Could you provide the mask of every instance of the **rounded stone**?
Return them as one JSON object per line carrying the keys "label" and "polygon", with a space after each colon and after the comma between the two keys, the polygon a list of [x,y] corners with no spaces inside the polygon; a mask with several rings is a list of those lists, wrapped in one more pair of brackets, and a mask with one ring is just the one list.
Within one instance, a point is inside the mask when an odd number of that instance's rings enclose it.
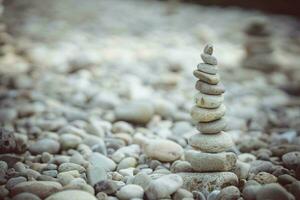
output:
{"label": "rounded stone", "polygon": [[191,146],[204,152],[211,153],[216,153],[225,151],[229,149],[234,146],[234,144],[231,137],[228,133],[224,132],[220,132],[220,133],[213,135],[196,134],[189,138],[189,143]]}
{"label": "rounded stone", "polygon": [[145,192],[149,200],[153,200],[165,198],[169,197],[169,196],[175,192],[182,186],[183,182],[182,178],[178,175],[174,174],[169,174],[171,175],[165,175],[157,179],[151,181]]}
{"label": "rounded stone", "polygon": [[119,105],[115,110],[116,119],[140,124],[144,124],[148,123],[151,119],[154,113],[154,107],[152,103],[151,102],[141,101],[133,101],[122,105]]}
{"label": "rounded stone", "polygon": [[211,65],[204,63],[200,63],[197,65],[197,69],[202,72],[210,74],[217,74],[218,70],[217,66]]}
{"label": "rounded stone", "polygon": [[11,199],[13,200],[41,200],[39,197],[31,193],[25,192],[23,193],[19,193],[21,194],[16,195]]}
{"label": "rounded stone", "polygon": [[225,105],[222,104],[220,107],[212,109],[201,108],[196,106],[196,105],[192,107],[191,113],[192,119],[196,122],[209,122],[217,120],[221,118],[225,115],[226,109]]}
{"label": "rounded stone", "polygon": [[121,200],[129,200],[135,198],[143,198],[144,192],[143,188],[141,186],[132,184],[128,184],[121,188],[116,194],[117,197]]}
{"label": "rounded stone", "polygon": [[14,186],[11,190],[11,194],[15,195],[20,193],[27,192],[34,194],[40,197],[40,198],[44,198],[50,195],[51,194],[56,192],[62,189],[62,188],[61,184],[57,182],[47,181],[30,181],[26,182],[22,182]]}
{"label": "rounded stone", "polygon": [[265,172],[260,172],[254,176],[254,180],[261,184],[266,184],[273,183],[277,182],[277,177],[276,177],[273,175],[269,173]]}
{"label": "rounded stone", "polygon": [[70,197],[73,200],[97,200],[97,198],[93,195],[87,192],[80,190],[67,190],[63,191],[56,193],[53,194],[44,200],[70,200]]}
{"label": "rounded stone", "polygon": [[293,151],[295,152],[290,152],[285,154],[282,156],[282,160],[285,166],[290,169],[296,169],[299,164],[300,166],[300,152],[298,151]]}
{"label": "rounded stone", "polygon": [[217,108],[221,105],[224,100],[224,99],[223,95],[208,95],[200,92],[195,95],[195,101],[196,105],[202,108]]}
{"label": "rounded stone", "polygon": [[213,56],[205,53],[203,53],[202,52],[201,57],[204,63],[213,65],[217,65],[218,63],[216,57]]}
{"label": "rounded stone", "polygon": [[82,142],[82,140],[79,136],[72,134],[64,134],[60,136],[60,141],[59,139],[62,149],[66,150],[70,149],[74,149],[78,147],[77,146]]}
{"label": "rounded stone", "polygon": [[219,74],[209,74],[202,72],[198,70],[194,70],[193,75],[201,81],[205,82],[209,84],[215,85],[219,83],[220,82],[220,78]]}
{"label": "rounded stone", "polygon": [[219,83],[214,85],[206,83],[206,82],[199,80],[196,83],[195,88],[201,92],[202,93],[212,95],[219,95],[224,93],[225,92],[225,88],[223,84],[220,81]]}
{"label": "rounded stone", "polygon": [[21,176],[19,177],[14,177],[9,179],[6,184],[6,188],[9,190],[10,190],[16,185],[22,182],[26,182],[27,180],[25,177]]}
{"label": "rounded stone", "polygon": [[58,171],[60,172],[64,172],[76,170],[80,173],[82,173],[86,171],[86,169],[80,165],[73,163],[63,163],[59,166]]}
{"label": "rounded stone", "polygon": [[235,166],[235,165],[237,158],[235,154],[231,152],[225,152],[213,154],[211,153],[204,153],[197,151],[193,150],[189,150],[185,152],[185,158],[191,165],[194,170],[198,172],[210,172],[223,171],[227,171],[232,170]]}
{"label": "rounded stone", "polygon": [[291,200],[294,198],[291,198],[291,194],[288,193],[283,187],[278,184],[274,183],[270,183],[272,184],[267,184],[261,187],[262,188],[258,190],[256,194],[256,200],[261,200],[274,199],[287,200]]}
{"label": "rounded stone", "polygon": [[240,193],[239,189],[235,186],[229,186],[224,188],[223,188],[218,195],[217,194],[216,200],[238,200],[239,196],[240,198]]}
{"label": "rounded stone", "polygon": [[39,140],[33,144],[29,146],[29,151],[33,154],[42,154],[44,152],[49,152],[47,153],[55,154],[59,152],[60,148],[60,144],[55,140],[48,138],[44,138]]}
{"label": "rounded stone", "polygon": [[204,53],[210,55],[214,54],[213,53],[213,46],[211,44],[207,44],[204,49],[203,52]]}
{"label": "rounded stone", "polygon": [[182,147],[178,144],[172,141],[163,139],[156,139],[158,140],[153,140],[151,141],[147,144],[146,145],[144,149],[147,156],[153,159],[154,159],[165,162],[169,162],[174,161],[178,159],[183,155],[183,151]]}
{"label": "rounded stone", "polygon": [[197,123],[197,128],[201,133],[206,134],[213,134],[218,133],[222,131],[227,127],[227,123],[226,118],[222,117],[223,118],[210,122],[201,122]]}

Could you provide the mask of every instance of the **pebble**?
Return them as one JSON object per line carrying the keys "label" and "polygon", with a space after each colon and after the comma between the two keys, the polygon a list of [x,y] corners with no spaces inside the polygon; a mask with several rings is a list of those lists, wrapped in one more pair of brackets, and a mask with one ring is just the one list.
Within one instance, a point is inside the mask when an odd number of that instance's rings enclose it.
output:
{"label": "pebble", "polygon": [[240,192],[238,188],[234,186],[230,186],[223,188],[218,195],[217,194],[216,200],[237,200],[240,196]]}
{"label": "pebble", "polygon": [[24,182],[28,181],[27,180],[25,177],[19,176],[21,177],[14,177],[9,179],[6,183],[6,187],[9,191],[10,190],[16,185],[19,183]]}
{"label": "pebble", "polygon": [[132,183],[140,186],[145,190],[148,186],[151,181],[151,178],[145,173],[142,172],[138,173],[138,174],[134,176]]}
{"label": "pebble", "polygon": [[175,192],[182,186],[183,182],[181,177],[175,174],[171,174],[169,175],[165,175],[155,180],[152,180],[147,188],[145,192],[147,197],[149,200],[153,200],[163,198],[167,198],[172,194]]}
{"label": "pebble", "polygon": [[271,152],[272,150],[272,155],[275,156],[281,157],[282,156],[287,153],[296,151],[300,151],[300,147],[299,145],[289,144],[283,144],[281,145],[275,146],[270,148]]}
{"label": "pebble", "polygon": [[131,122],[131,123],[144,124],[148,123],[151,119],[154,113],[154,107],[152,103],[145,101],[132,101],[124,104],[120,105],[115,108],[115,112],[116,118],[117,120]]}
{"label": "pebble", "polygon": [[256,174],[263,171],[266,172],[272,173],[273,168],[273,164],[271,162],[267,161],[259,160],[257,160],[250,163],[250,166],[251,164],[250,171],[248,172],[255,174]]}
{"label": "pebble", "polygon": [[258,183],[262,184],[266,184],[273,183],[277,182],[277,178],[273,175],[269,173],[265,172],[260,172],[254,176],[254,181],[255,179]]}
{"label": "pebble", "polygon": [[181,200],[189,198],[193,199],[193,194],[189,191],[181,188],[177,190],[174,194],[172,199],[175,200]]}
{"label": "pebble", "polygon": [[87,179],[89,184],[93,186],[97,183],[99,182],[107,179],[107,176],[105,168],[101,165],[89,165],[87,169]]}
{"label": "pebble", "polygon": [[176,160],[180,158],[183,154],[183,149],[181,146],[174,142],[169,140],[161,139],[155,139],[157,140],[152,140],[145,146],[144,150],[146,155],[150,158],[165,162],[171,162]]}
{"label": "pebble", "polygon": [[212,109],[201,108],[197,106],[196,105],[192,107],[191,112],[191,116],[193,120],[193,121],[198,122],[209,122],[217,120],[221,118],[225,115],[226,108],[223,103],[220,107]]}
{"label": "pebble", "polygon": [[185,152],[185,158],[191,165],[194,170],[198,172],[210,172],[223,171],[227,171],[232,170],[235,166],[235,165],[237,158],[235,154],[230,152],[224,152],[213,154],[209,153],[205,153],[193,150],[189,150]]}
{"label": "pebble", "polygon": [[86,171],[87,170],[83,167],[77,164],[73,163],[65,163],[61,164],[58,168],[59,173],[60,172],[64,172],[76,170],[80,173],[82,173]]}
{"label": "pebble", "polygon": [[[13,132],[8,130],[4,128],[0,128],[0,152],[1,154],[6,153],[10,153],[14,152],[15,148],[16,148],[16,144],[15,137]],[[0,117],[1,120],[1,116]],[[1,112],[0,114],[1,115]]]}
{"label": "pebble", "polygon": [[142,199],[143,198],[144,192],[143,188],[141,186],[132,184],[128,184],[121,188],[116,194],[117,197],[121,200],[129,200],[134,198],[138,198]]}
{"label": "pebble", "polygon": [[292,194],[294,194],[292,195],[297,198],[295,199],[298,200],[300,199],[300,181],[295,181],[291,184],[290,184],[286,187],[288,191]]}
{"label": "pebble", "polygon": [[189,172],[193,171],[192,167],[190,163],[190,162],[180,160],[176,160],[178,161],[173,162],[170,169],[173,173],[184,172]]}
{"label": "pebble", "polygon": [[245,153],[250,152],[254,150],[257,150],[263,148],[267,148],[268,145],[264,142],[258,139],[254,138],[249,138],[251,139],[246,139],[241,142],[238,146],[241,152]]}
{"label": "pebble", "polygon": [[26,192],[22,192],[24,193],[21,193],[17,195],[16,195],[11,199],[14,200],[41,200],[39,197],[31,193]]}
{"label": "pebble", "polygon": [[135,158],[131,157],[126,157],[128,158],[124,158],[118,165],[117,170],[118,171],[122,169],[126,169],[132,167],[136,167],[137,163],[137,160]]}
{"label": "pebble", "polygon": [[59,192],[53,194],[44,200],[69,200],[70,198],[70,196],[72,200],[97,200],[95,196],[87,192],[79,190],[67,190]]}
{"label": "pebble", "polygon": [[89,163],[90,161],[91,165],[97,166],[101,166],[107,171],[113,171],[115,170],[117,166],[115,162],[109,158],[99,153],[95,152],[91,154],[89,158]]}
{"label": "pebble", "polygon": [[217,60],[214,56],[204,53],[203,54],[202,52],[201,57],[204,62],[204,63],[212,65],[217,65]]}
{"label": "pebble", "polygon": [[222,186],[227,185],[232,185],[236,186],[238,183],[238,179],[236,175],[234,173],[230,172],[219,172],[201,173],[197,173],[194,172],[190,173],[176,173],[183,178],[183,188],[188,190],[191,191],[195,190],[199,190],[201,191],[205,189],[210,191],[216,189],[220,189]]}
{"label": "pebble", "polygon": [[101,181],[95,184],[94,186],[96,193],[101,192],[103,192],[109,195],[111,195],[115,193],[120,187],[120,185],[118,185],[116,181],[110,180],[104,180],[102,181]]}
{"label": "pebble", "polygon": [[219,74],[209,74],[202,72],[199,70],[194,70],[193,75],[200,80],[200,81],[205,82],[209,84],[215,85],[219,83],[220,82],[220,78]]}
{"label": "pebble", "polygon": [[28,192],[36,195],[43,199],[44,198],[45,198],[51,194],[56,192],[62,189],[62,188],[61,184],[57,182],[45,181],[29,181],[27,182],[22,182],[14,186],[11,190],[11,194],[16,195],[23,192]]}
{"label": "pebble", "polygon": [[0,185],[0,199],[5,199],[5,197],[9,195],[9,193],[8,188],[7,190],[3,184],[1,187]]}
{"label": "pebble", "polygon": [[47,153],[55,154],[59,152],[60,148],[60,144],[55,140],[48,138],[44,138],[39,140],[33,144],[29,146],[29,151],[33,154],[42,154],[44,152],[49,152]]}
{"label": "pebble", "polygon": [[222,103],[224,99],[223,95],[209,95],[199,92],[195,95],[195,102],[198,107],[205,108],[218,108]]}
{"label": "pebble", "polygon": [[285,185],[290,184],[298,180],[292,176],[287,174],[283,174],[283,175],[278,176],[278,183],[279,183],[284,186]]}
{"label": "pebble", "polygon": [[228,133],[224,132],[220,132],[220,133],[213,135],[196,134],[189,138],[189,144],[195,148],[205,152],[212,153],[216,153],[225,151],[229,149],[234,146],[233,142],[230,135]]}
{"label": "pebble", "polygon": [[197,69],[202,72],[215,75],[216,73],[217,75],[218,70],[219,69],[215,66],[204,63],[200,63],[197,65]]}
{"label": "pebble", "polygon": [[284,164],[284,166],[288,168],[289,169],[293,169],[295,170],[300,164],[300,152],[298,151],[294,151],[296,152],[291,152],[287,153],[282,156],[282,160]]}
{"label": "pebble", "polygon": [[64,134],[62,135],[61,135],[59,140],[61,145],[61,148],[64,150],[72,149],[76,149],[78,145],[82,142],[82,139],[78,136],[71,134]]}
{"label": "pebble", "polygon": [[249,174],[250,166],[250,164],[248,163],[237,160],[235,167],[234,172],[239,178],[240,179],[247,179]]}
{"label": "pebble", "polygon": [[202,122],[197,123],[197,128],[201,133],[210,134],[215,134],[220,132],[224,130],[227,126],[227,122],[226,118],[222,117],[223,118],[214,121],[208,122]]}
{"label": "pebble", "polygon": [[246,186],[243,190],[242,195],[243,196],[245,200],[256,200],[256,195],[258,191],[261,187],[260,185],[248,185],[250,186]]}
{"label": "pebble", "polygon": [[239,155],[238,156],[238,160],[243,161],[241,162],[249,163],[256,160],[256,156],[252,154],[248,153],[243,153]]}
{"label": "pebble", "polygon": [[224,93],[225,92],[225,88],[223,84],[220,82],[217,84],[215,84],[213,85],[200,80],[199,79],[196,83],[195,88],[201,92],[202,93],[210,95],[220,95]]}
{"label": "pebble", "polygon": [[257,191],[256,196],[256,200],[278,199],[283,200],[292,200],[294,199],[291,194],[290,194],[282,187],[279,184],[273,183],[269,184],[267,184],[263,186]]}

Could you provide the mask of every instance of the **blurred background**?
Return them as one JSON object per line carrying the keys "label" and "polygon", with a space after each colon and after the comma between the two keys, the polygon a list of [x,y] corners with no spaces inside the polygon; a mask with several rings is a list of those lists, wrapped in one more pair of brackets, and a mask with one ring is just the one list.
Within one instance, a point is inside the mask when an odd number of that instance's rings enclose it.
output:
{"label": "blurred background", "polygon": [[[8,126],[15,126],[10,123],[19,118],[34,117],[52,119],[58,116],[67,117],[68,121],[96,116],[112,122],[119,119],[114,110],[120,106],[124,107],[130,102],[138,100],[154,105],[155,113],[161,120],[169,119],[171,124],[159,124],[170,128],[178,121],[190,121],[189,111],[193,103],[195,79],[192,73],[200,61],[200,54],[205,44],[210,43],[215,47],[214,53],[218,60],[222,79],[226,87],[226,103],[231,121],[229,129],[236,133],[236,141],[242,131],[260,130],[269,134],[289,130],[300,131],[300,110],[299,105],[300,83],[299,58],[300,46],[299,1],[252,1],[229,0],[223,1],[137,0],[112,0],[108,1],[92,0],[83,1],[73,0],[54,0],[50,1],[32,0],[4,0],[2,4],[1,33],[1,53],[0,64],[2,102],[1,121]],[[167,137],[169,133],[162,132],[162,137]],[[153,116],[141,122],[148,122]]]}

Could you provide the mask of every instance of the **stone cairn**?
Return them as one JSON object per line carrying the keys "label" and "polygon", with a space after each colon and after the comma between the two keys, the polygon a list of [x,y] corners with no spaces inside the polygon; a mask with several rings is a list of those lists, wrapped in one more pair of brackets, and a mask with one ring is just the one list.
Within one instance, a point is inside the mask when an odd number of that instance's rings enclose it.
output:
{"label": "stone cairn", "polygon": [[272,43],[272,33],[269,26],[267,22],[264,18],[256,18],[251,20],[251,21],[246,28],[245,31],[246,38],[244,46],[245,47],[246,55],[243,61],[243,66],[249,69],[253,69],[265,72],[271,72],[277,70],[279,67],[278,63],[275,58],[273,53],[274,49]]}
{"label": "stone cairn", "polygon": [[224,99],[223,94],[226,91],[220,81],[220,77],[218,73],[217,60],[213,55],[213,45],[206,45],[202,54],[201,57],[204,62],[199,64],[193,74],[198,80],[195,87],[198,91],[195,97],[195,101],[196,105],[192,107],[191,114],[192,118],[197,124],[198,133],[189,138],[189,143],[194,149],[185,152],[185,158],[191,165],[194,171],[199,172],[223,172],[232,170],[234,168],[237,159],[235,154],[231,152],[224,152],[230,149],[234,146],[231,136],[227,133],[223,131],[226,127],[226,121],[224,117],[226,108],[223,104]]}

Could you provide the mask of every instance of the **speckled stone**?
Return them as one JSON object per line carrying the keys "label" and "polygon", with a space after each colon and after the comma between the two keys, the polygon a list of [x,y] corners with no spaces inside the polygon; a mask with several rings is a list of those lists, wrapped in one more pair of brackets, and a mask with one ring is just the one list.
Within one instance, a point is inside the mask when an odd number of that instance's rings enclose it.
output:
{"label": "speckled stone", "polygon": [[195,95],[195,102],[198,107],[205,108],[218,108],[222,103],[224,99],[223,95],[208,95],[200,92]]}
{"label": "speckled stone", "polygon": [[197,128],[201,133],[206,134],[213,134],[218,133],[222,131],[227,127],[227,123],[226,118],[222,117],[223,118],[214,121],[208,122],[201,122],[197,123]]}
{"label": "speckled stone", "polygon": [[218,71],[218,70],[217,66],[212,65],[204,63],[200,63],[197,65],[197,69],[202,72],[210,74],[214,74],[213,75],[217,73]]}
{"label": "speckled stone", "polygon": [[194,76],[200,80],[201,81],[206,82],[206,83],[215,85],[219,83],[220,82],[220,78],[219,74],[214,74],[216,75],[210,74],[209,74],[202,72],[199,70],[194,70],[194,73],[193,71]]}
{"label": "speckled stone", "polygon": [[220,81],[219,83],[214,85],[206,83],[206,82],[198,80],[196,83],[195,88],[201,92],[202,93],[212,95],[219,95],[224,93],[225,92],[225,88],[223,84]]}
{"label": "speckled stone", "polygon": [[223,104],[219,107],[214,109],[211,109],[201,108],[197,106],[193,106],[191,112],[192,119],[196,122],[207,122],[214,121],[218,119],[219,119],[225,115],[226,108]]}

